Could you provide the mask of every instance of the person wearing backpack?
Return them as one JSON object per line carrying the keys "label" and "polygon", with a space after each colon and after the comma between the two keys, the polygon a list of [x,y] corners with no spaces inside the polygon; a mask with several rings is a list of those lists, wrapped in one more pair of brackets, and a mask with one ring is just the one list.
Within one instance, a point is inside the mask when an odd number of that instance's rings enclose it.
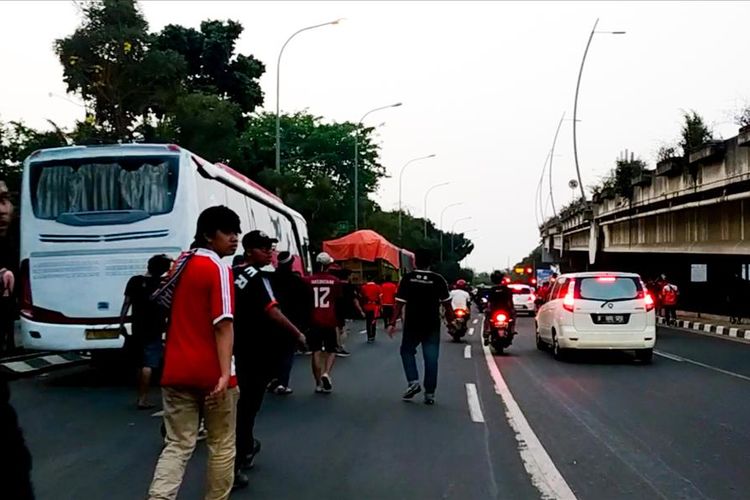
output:
{"label": "person wearing backpack", "polygon": [[240,231],[240,220],[237,214],[225,206],[214,206],[203,211],[198,218],[193,250],[180,256],[165,285],[152,296],[152,300],[169,306],[169,313],[162,384],[162,394],[166,432],[165,445],[158,460],[148,494],[150,500],[176,499],[188,461],[192,455],[198,438],[199,416],[202,411],[207,431],[207,475],[204,498],[208,500],[226,500],[231,492],[234,479],[236,409],[238,397],[232,359],[233,343],[234,291],[232,269],[220,259],[236,253]]}

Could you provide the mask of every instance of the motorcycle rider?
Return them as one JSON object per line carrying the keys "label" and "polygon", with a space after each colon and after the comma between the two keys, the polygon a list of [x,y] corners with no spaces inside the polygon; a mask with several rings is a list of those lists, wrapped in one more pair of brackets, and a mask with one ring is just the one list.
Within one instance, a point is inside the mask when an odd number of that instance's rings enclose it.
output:
{"label": "motorcycle rider", "polygon": [[485,326],[483,334],[485,345],[489,345],[489,334],[491,326],[491,320],[493,313],[501,310],[507,312],[509,319],[509,330],[515,335],[515,328],[516,314],[511,291],[504,282],[506,278],[501,271],[497,270],[491,274],[490,279],[493,285],[489,290],[488,295],[488,305],[485,311]]}
{"label": "motorcycle rider", "polygon": [[454,311],[461,309],[466,310],[468,315],[470,316],[470,301],[471,299],[470,294],[466,291],[467,285],[466,281],[462,279],[458,279],[450,293],[451,301],[451,305]]}

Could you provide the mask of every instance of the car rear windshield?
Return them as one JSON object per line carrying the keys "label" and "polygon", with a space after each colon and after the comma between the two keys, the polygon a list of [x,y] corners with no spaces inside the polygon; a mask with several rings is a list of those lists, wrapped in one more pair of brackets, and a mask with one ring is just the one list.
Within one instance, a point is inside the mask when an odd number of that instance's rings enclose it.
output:
{"label": "car rear windshield", "polygon": [[579,279],[580,295],[582,299],[607,301],[626,300],[632,300],[637,298],[640,290],[640,284],[637,279],[629,277],[618,277],[605,276],[601,277],[588,277]]}
{"label": "car rear windshield", "polygon": [[38,219],[58,219],[61,215],[68,214],[122,211],[142,211],[149,215],[165,214],[171,211],[174,204],[177,184],[179,157],[175,155],[158,156],[134,156],[90,158],[74,158],[62,160],[32,162],[30,166],[30,191],[33,210]]}

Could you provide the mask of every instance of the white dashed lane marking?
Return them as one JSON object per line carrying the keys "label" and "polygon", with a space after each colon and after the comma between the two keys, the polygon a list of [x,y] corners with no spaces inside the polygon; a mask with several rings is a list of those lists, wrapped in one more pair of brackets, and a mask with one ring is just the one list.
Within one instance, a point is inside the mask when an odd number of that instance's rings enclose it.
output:
{"label": "white dashed lane marking", "polygon": [[485,421],[481,408],[477,391],[475,384],[471,383],[466,383],[467,400],[472,421],[478,423],[484,423]]}
{"label": "white dashed lane marking", "polygon": [[471,357],[471,347],[470,345],[466,345],[464,349],[464,358],[466,359],[470,359]]}
{"label": "white dashed lane marking", "polygon": [[468,332],[469,335],[471,336],[475,335],[474,334],[475,329],[474,328],[470,328]]}

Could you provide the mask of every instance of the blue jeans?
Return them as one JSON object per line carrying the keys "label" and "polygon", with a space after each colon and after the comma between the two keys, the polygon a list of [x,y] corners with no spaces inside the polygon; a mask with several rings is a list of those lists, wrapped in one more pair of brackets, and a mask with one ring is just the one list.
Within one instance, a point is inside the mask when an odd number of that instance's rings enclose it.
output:
{"label": "blue jeans", "polygon": [[411,334],[404,332],[400,352],[407,382],[411,383],[419,381],[419,375],[415,355],[416,357],[417,346],[421,344],[425,368],[424,381],[424,386],[426,394],[434,394],[437,384],[438,362],[440,342],[440,337],[439,330],[433,333],[417,335]]}

